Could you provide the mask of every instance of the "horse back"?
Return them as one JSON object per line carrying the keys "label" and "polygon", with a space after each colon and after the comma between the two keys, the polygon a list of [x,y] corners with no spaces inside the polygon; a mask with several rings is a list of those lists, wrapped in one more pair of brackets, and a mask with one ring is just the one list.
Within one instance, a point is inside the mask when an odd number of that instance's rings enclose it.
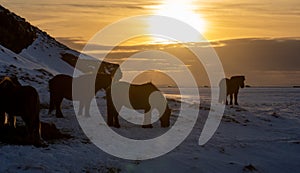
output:
{"label": "horse back", "polygon": [[[36,114],[34,115],[38,116],[40,103],[38,92],[37,93],[36,89],[31,86],[19,86],[21,87],[14,88],[8,96],[7,94],[6,101],[6,105],[5,103],[6,109],[5,107],[7,113],[9,113],[17,115],[21,115],[25,113],[32,114]],[[27,115],[30,116],[35,116],[33,115]]]}
{"label": "horse back", "polygon": [[154,92],[158,91],[159,93],[160,91],[154,85],[150,83],[146,83],[146,84],[137,85],[131,84],[129,88],[129,94],[130,102],[134,108],[139,109],[150,109],[151,106],[149,102],[150,95]]}
{"label": "horse back", "polygon": [[227,90],[228,94],[230,94],[237,93],[239,90],[239,86],[240,88],[239,84],[235,79],[235,78],[228,80],[227,83]]}
{"label": "horse back", "polygon": [[69,86],[73,85],[72,84],[72,82],[73,78],[71,76],[62,74],[60,74],[55,76],[51,79],[50,79],[48,83],[49,83],[49,89],[52,90],[58,88],[63,88]]}
{"label": "horse back", "polygon": [[68,99],[71,99],[72,97],[72,84],[73,78],[70,76],[62,74],[54,76],[52,79],[50,79],[48,83],[49,85],[49,89],[50,93],[56,96],[60,97],[64,97]]}
{"label": "horse back", "polygon": [[116,98],[119,102],[124,104],[124,105],[128,106],[127,103],[130,103],[133,108],[138,110],[139,109],[149,109],[150,107],[149,98],[152,92],[156,91],[158,90],[148,86],[146,86],[150,84],[143,84],[139,85],[135,84],[131,84],[127,82],[119,82],[115,83],[110,87],[107,90],[109,97],[112,97],[112,93]]}

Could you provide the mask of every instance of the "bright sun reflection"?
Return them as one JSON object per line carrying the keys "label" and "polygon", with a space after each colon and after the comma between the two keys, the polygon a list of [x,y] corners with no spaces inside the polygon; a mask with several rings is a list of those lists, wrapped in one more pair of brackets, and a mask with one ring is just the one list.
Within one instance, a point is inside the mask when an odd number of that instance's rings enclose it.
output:
{"label": "bright sun reflection", "polygon": [[[154,11],[154,14],[159,15],[170,17],[181,21],[186,23],[193,27],[202,34],[205,32],[206,26],[206,22],[201,16],[201,15],[196,13],[196,8],[197,6],[193,4],[195,0],[164,0],[162,4],[153,7]],[[153,21],[152,19],[149,19],[148,24],[150,33],[154,33],[157,30],[166,29],[164,28],[160,28],[160,27],[157,21]],[[199,41],[199,38],[198,38],[189,37],[185,39],[185,41],[190,42]],[[158,42],[165,40],[160,38],[155,38],[153,41]]]}

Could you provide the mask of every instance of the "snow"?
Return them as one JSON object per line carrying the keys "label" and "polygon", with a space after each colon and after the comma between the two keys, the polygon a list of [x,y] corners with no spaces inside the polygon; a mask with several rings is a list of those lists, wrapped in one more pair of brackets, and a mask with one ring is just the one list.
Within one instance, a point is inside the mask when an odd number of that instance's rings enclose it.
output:
{"label": "snow", "polygon": [[26,59],[19,55],[0,45],[0,52],[1,60],[0,58],[1,65],[5,64],[6,65],[14,65],[18,67],[29,69],[33,69],[35,68],[37,69],[42,67],[38,64],[27,59]]}
{"label": "snow", "polygon": [[64,53],[65,49],[65,48],[59,45],[58,44],[55,40],[49,39],[47,35],[43,34],[39,34],[38,38],[28,47],[21,52],[20,55],[21,56],[32,61],[41,65],[50,72],[54,74],[56,74],[60,73],[65,74],[72,75],[74,70],[72,66],[71,66],[61,59],[61,53]]}
{"label": "snow", "polygon": [[[169,153],[158,158],[142,161],[137,160],[133,161],[116,158],[102,151],[89,141],[82,131],[78,123],[72,106],[72,102],[64,100],[63,105],[63,112],[66,118],[58,119],[53,115],[47,115],[47,108],[41,109],[41,120],[48,122],[53,122],[62,132],[70,134],[74,137],[66,140],[51,141],[49,147],[45,148],[36,148],[32,146],[20,146],[0,144],[0,165],[1,163],[0,172],[110,172],[193,172],[197,173],[202,172],[246,172],[251,170],[252,165],[257,172],[299,172],[300,168],[299,162],[300,158],[299,154],[300,150],[300,133],[299,104],[300,94],[299,89],[293,88],[248,88],[240,91],[240,106],[231,107],[227,105],[222,122],[216,133],[213,137],[205,146],[198,146],[198,139],[209,110],[208,103],[209,89],[199,89],[204,97],[198,120],[192,132],[184,142]],[[114,130],[124,136],[136,139],[149,139],[164,133],[169,129],[160,128],[158,123],[155,124],[153,129],[146,129],[127,123],[124,120],[120,122],[122,127]],[[98,105],[105,118],[106,110],[106,104],[103,98],[105,92],[101,91],[97,94]],[[178,114],[179,103],[174,101],[169,101],[170,106],[173,110],[172,125],[174,123]],[[42,97],[46,97],[48,91],[44,90],[40,90]],[[101,127],[105,124],[99,124]]]}

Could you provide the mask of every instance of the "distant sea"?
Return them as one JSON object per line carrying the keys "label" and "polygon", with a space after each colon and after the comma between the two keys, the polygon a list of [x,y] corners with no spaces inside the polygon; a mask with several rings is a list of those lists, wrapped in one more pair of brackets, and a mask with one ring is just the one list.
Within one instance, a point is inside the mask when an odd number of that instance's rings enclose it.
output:
{"label": "distant sea", "polygon": [[[300,88],[286,87],[254,87],[250,88],[244,88],[240,90],[238,97],[239,102],[240,106],[263,105],[274,105],[283,104],[280,106],[286,107],[290,105],[298,106],[300,110]],[[184,95],[180,95],[179,88],[161,88],[167,98],[178,100],[182,98],[190,103],[194,103],[198,99],[195,95],[189,94],[190,88],[182,88],[186,91]],[[201,102],[206,102],[204,103],[210,102],[211,98],[211,93],[210,88],[198,88]]]}

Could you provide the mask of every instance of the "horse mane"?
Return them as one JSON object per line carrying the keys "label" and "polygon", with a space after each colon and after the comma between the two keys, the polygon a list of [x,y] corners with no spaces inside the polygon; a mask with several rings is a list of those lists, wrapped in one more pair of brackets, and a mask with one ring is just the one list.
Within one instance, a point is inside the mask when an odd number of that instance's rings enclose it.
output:
{"label": "horse mane", "polygon": [[8,80],[8,81],[12,82],[10,78],[6,76],[4,77],[3,78],[0,82],[0,85],[6,81]]}
{"label": "horse mane", "polygon": [[241,80],[245,80],[245,76],[241,76],[243,75],[239,76],[233,76],[229,79],[239,80],[237,79]]}
{"label": "horse mane", "polygon": [[231,84],[230,83],[231,87],[233,85],[237,85],[238,87],[242,87],[243,89],[244,86],[245,76],[232,76],[229,81]]}
{"label": "horse mane", "polygon": [[[150,86],[153,87],[156,91],[161,91],[156,87],[156,85],[153,84],[151,81],[144,84],[145,86]],[[143,84],[142,85],[143,85]]]}
{"label": "horse mane", "polygon": [[5,82],[7,81],[11,83],[13,86],[17,86],[21,84],[17,81],[19,83],[14,82],[10,77],[6,76],[0,81],[0,85],[1,85]]}

